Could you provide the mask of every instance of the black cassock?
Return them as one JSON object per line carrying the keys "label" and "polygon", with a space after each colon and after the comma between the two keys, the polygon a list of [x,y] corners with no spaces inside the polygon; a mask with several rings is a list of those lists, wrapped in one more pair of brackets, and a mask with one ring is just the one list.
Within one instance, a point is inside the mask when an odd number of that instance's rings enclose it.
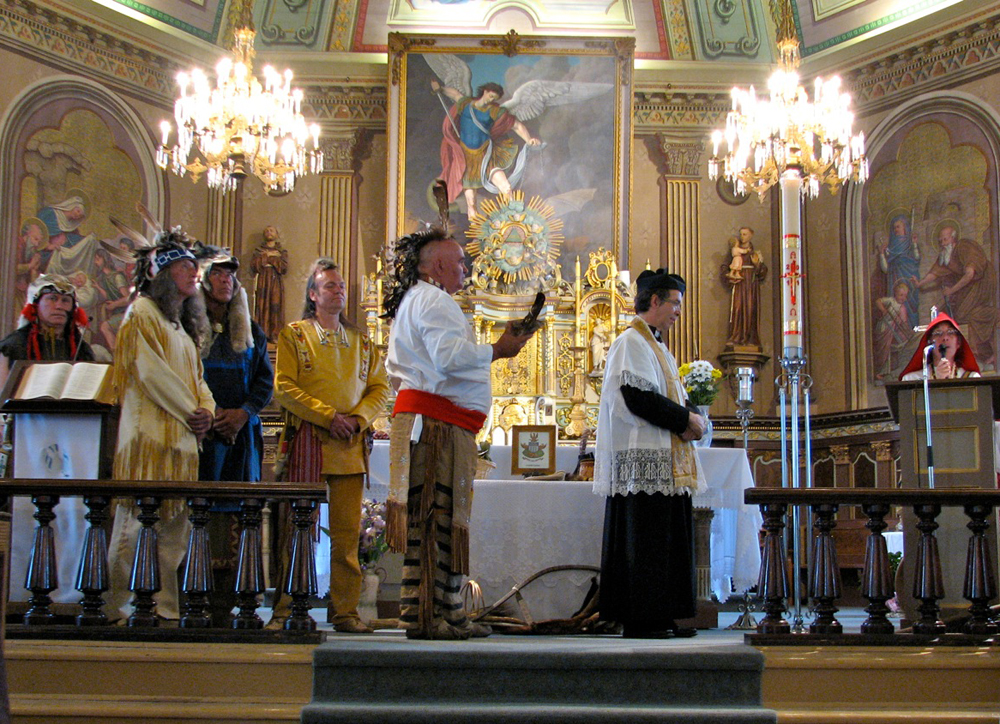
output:
{"label": "black cassock", "polygon": [[[603,539],[599,604],[601,620],[620,622],[629,631],[658,631],[672,627],[675,619],[691,618],[695,615],[696,574],[694,564],[692,498],[686,494],[639,493],[607,497]],[[690,410],[657,393],[623,385],[620,391],[630,412],[646,421],[679,435],[687,428]]]}

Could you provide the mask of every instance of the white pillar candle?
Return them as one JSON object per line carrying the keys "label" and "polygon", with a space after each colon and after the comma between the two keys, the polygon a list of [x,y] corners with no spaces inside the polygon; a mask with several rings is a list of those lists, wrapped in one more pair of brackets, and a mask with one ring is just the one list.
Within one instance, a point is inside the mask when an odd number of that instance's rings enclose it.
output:
{"label": "white pillar candle", "polygon": [[783,173],[780,180],[781,191],[782,305],[782,325],[784,356],[788,359],[798,359],[803,357],[804,303],[802,295],[803,261],[801,239],[801,218],[800,213],[802,178],[800,170],[791,168]]}

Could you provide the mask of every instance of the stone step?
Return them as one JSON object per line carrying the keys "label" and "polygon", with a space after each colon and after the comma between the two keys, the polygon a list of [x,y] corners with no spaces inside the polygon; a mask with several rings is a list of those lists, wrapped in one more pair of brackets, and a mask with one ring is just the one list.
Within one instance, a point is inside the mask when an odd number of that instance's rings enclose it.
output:
{"label": "stone step", "polygon": [[[398,637],[331,639],[314,650],[313,701],[304,709],[302,722],[316,723],[358,721],[359,713],[366,712],[365,720],[421,723],[436,721],[503,722],[581,722],[606,720],[646,722],[775,722],[775,712],[761,708],[761,679],[765,661],[759,651],[743,644],[699,645],[680,640],[624,642],[618,638],[546,639],[543,647],[537,638],[509,636],[463,642],[411,641]],[[372,697],[373,681],[382,696]]]}
{"label": "stone step", "polygon": [[493,704],[397,704],[387,705],[359,702],[344,704],[329,702],[308,704],[302,711],[301,724],[355,724],[362,721],[368,724],[436,724],[516,724],[522,722],[533,724],[606,724],[611,721],[620,724],[776,724],[776,713],[762,708],[693,706],[612,706],[596,702],[590,705],[524,704],[497,705]]}

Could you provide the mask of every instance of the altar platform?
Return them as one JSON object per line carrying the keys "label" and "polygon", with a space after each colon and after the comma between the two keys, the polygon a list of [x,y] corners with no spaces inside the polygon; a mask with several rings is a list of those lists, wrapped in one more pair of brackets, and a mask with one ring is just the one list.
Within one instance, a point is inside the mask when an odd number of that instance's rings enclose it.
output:
{"label": "altar platform", "polygon": [[[743,632],[721,629],[702,631],[693,640],[629,640],[614,636],[516,636],[495,634],[487,639],[462,642],[420,642],[407,640],[401,630],[381,630],[368,636],[333,633],[323,621],[323,608],[312,611],[327,639],[320,645],[119,643],[7,640],[5,652],[15,724],[133,724],[137,722],[215,724],[245,724],[310,721],[301,715],[313,700],[314,661],[318,656],[350,657],[354,722],[404,724],[398,705],[402,699],[372,658],[406,671],[410,656],[438,655],[449,661],[492,655],[524,660],[525,679],[496,674],[490,687],[502,684],[513,691],[541,682],[573,684],[573,722],[655,722],[656,710],[671,690],[650,691],[646,679],[647,667],[672,667],[704,655],[703,665],[727,654],[761,660],[759,709],[775,712],[778,724],[841,724],[859,722],[882,724],[995,724],[1000,718],[1000,646],[938,648],[823,646],[752,647],[745,644]],[[648,702],[622,717],[612,716],[608,704],[614,700],[601,685],[589,681],[603,676],[604,668],[593,666],[583,678],[579,674],[588,664],[619,658],[640,661],[623,687],[640,686]],[[856,631],[866,614],[860,609],[846,609],[837,614],[847,631]],[[437,679],[411,669],[412,681],[400,686],[434,686]],[[424,721],[459,721],[460,707],[448,705],[446,715]],[[733,623],[739,612],[720,611],[720,627]],[[578,659],[567,669],[564,659]],[[477,717],[476,723],[497,720]],[[540,717],[533,721],[557,721]]]}
{"label": "altar platform", "polygon": [[[471,523],[470,576],[480,586],[484,605],[489,606],[537,572],[555,566],[600,566],[605,498],[593,494],[590,481],[522,479],[511,476],[510,446],[493,445],[490,452],[494,465],[488,478],[475,481]],[[761,525],[760,508],[743,504],[743,491],[754,484],[744,450],[731,448],[702,448],[698,450],[709,488],[694,498],[694,506],[712,510],[710,537],[710,570],[698,594],[724,602],[734,591],[737,596],[756,585],[760,564],[759,532]],[[584,569],[555,572],[532,584],[524,591],[534,620],[571,617],[583,601],[594,573]],[[388,441],[378,440],[370,457],[370,487],[364,495],[384,502],[388,493],[389,475]],[[320,592],[328,589],[329,542],[323,537],[316,552]],[[384,561],[388,576],[383,585],[382,597],[398,600],[398,562],[389,557]],[[572,472],[577,465],[578,445],[559,445],[556,454],[557,470]]]}

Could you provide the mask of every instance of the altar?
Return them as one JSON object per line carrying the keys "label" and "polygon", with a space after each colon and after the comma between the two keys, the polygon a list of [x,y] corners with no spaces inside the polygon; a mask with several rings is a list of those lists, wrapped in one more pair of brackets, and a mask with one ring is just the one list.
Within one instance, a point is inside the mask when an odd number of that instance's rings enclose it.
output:
{"label": "altar", "polygon": [[[472,511],[470,551],[470,577],[480,585],[486,605],[492,604],[531,575],[547,567],[562,565],[600,565],[605,498],[594,495],[590,481],[570,481],[510,479],[510,447],[493,445],[490,452],[496,466],[487,479],[475,481]],[[758,535],[762,521],[758,507],[743,505],[743,490],[753,485],[745,451],[741,449],[709,448],[697,450],[708,481],[708,492],[695,497],[694,506],[713,509],[711,532],[711,590],[721,602],[756,585],[760,562]],[[539,619],[570,616],[582,601],[594,573],[566,571],[541,579],[527,588],[524,595],[534,618]],[[389,441],[377,440],[370,459],[371,487],[364,496],[382,501],[387,498],[389,475]],[[557,448],[557,469],[572,472],[576,466],[578,447],[568,445]],[[327,544],[318,554],[321,591],[328,583],[329,550]]]}

